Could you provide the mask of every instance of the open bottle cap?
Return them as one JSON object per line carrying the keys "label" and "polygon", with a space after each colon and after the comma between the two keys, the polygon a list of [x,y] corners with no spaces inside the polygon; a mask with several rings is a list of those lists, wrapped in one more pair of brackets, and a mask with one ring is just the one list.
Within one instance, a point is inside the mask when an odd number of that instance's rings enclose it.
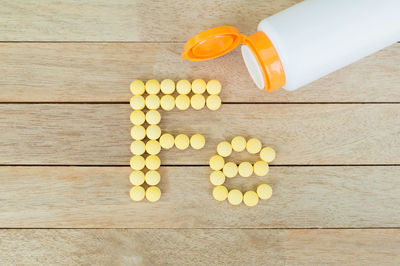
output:
{"label": "open bottle cap", "polygon": [[219,57],[228,53],[237,47],[243,41],[243,37],[235,27],[227,26],[223,26],[210,29],[202,32],[194,36],[185,44],[184,48],[184,52],[182,54],[182,58],[187,59],[193,61],[200,61],[212,59]]}

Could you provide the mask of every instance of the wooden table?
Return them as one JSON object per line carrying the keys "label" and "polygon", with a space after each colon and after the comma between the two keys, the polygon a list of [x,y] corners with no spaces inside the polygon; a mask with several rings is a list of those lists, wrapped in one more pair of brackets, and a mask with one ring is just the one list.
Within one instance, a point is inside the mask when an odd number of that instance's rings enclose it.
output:
{"label": "wooden table", "polygon": [[[253,33],[261,19],[295,4],[299,0],[257,1],[224,0],[183,1],[97,0],[66,1],[50,0],[32,1],[15,0],[2,2],[0,9],[0,243],[0,261],[2,265],[16,264],[115,265],[142,264],[181,265],[310,264],[400,264],[400,44],[396,44],[294,92],[277,91],[269,94],[257,90],[251,81],[238,51],[216,60],[205,62],[188,62],[180,58],[184,42],[193,35],[207,28],[223,25],[237,26],[244,34]],[[161,153],[162,199],[153,205],[147,202],[134,203],[129,198],[130,121],[129,82],[135,79],[219,79],[223,85],[223,107],[217,111],[163,111],[161,128],[169,133],[204,134],[208,143],[202,151],[172,149]],[[257,137],[265,144],[274,147],[278,154],[267,177],[230,180],[227,186],[248,189],[263,181],[272,184],[274,196],[253,208],[216,202],[210,193],[208,158],[215,153],[216,143],[237,135]],[[245,155],[236,159],[255,159]]]}

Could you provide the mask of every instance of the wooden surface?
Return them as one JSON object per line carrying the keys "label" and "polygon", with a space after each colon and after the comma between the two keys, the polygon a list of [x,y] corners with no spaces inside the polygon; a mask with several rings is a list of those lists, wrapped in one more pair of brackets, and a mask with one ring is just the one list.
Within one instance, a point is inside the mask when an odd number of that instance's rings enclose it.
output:
{"label": "wooden surface", "polygon": [[[188,265],[322,265],[396,265],[400,264],[400,70],[400,44],[395,44],[294,92],[277,91],[269,94],[256,90],[237,51],[214,61],[188,62],[180,58],[185,41],[198,32],[215,26],[233,25],[246,35],[254,32],[260,20],[294,4],[300,0],[139,1],[135,0],[58,1],[54,0],[27,1],[16,0],[1,2],[0,16],[0,265]],[[175,149],[161,152],[162,198],[158,203],[132,202],[129,198],[129,112],[129,82],[135,78],[218,79],[224,84],[221,96],[224,103],[219,111],[182,111],[162,112],[162,130],[169,133],[204,134],[207,142],[206,149],[181,151]],[[272,184],[274,196],[252,208],[213,201],[208,177],[210,170],[206,165],[218,142],[236,135],[255,136],[278,151],[278,157],[272,164],[269,175],[263,178],[237,178],[227,181],[228,188],[252,189],[261,182]],[[235,155],[232,160],[256,160],[253,156]]]}

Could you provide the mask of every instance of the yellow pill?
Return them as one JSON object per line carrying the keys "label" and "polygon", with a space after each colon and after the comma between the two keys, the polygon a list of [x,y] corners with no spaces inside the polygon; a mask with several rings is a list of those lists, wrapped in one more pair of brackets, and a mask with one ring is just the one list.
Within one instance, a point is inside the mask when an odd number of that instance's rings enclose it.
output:
{"label": "yellow pill", "polygon": [[165,95],[161,97],[160,104],[162,109],[168,111],[172,110],[175,106],[175,98],[173,96],[169,95]]}
{"label": "yellow pill", "polygon": [[230,204],[234,205],[238,205],[242,202],[243,198],[243,196],[242,192],[236,189],[232,189],[234,190],[229,191],[228,196],[228,200]]}
{"label": "yellow pill", "polygon": [[157,139],[161,136],[161,130],[159,126],[157,125],[149,125],[146,130],[146,134],[148,138],[152,140]]}
{"label": "yellow pill", "polygon": [[258,176],[266,176],[269,171],[269,167],[268,163],[267,163],[263,161],[257,161],[254,165],[254,173]]}
{"label": "yellow pill", "polygon": [[270,147],[265,147],[261,150],[260,154],[260,158],[264,161],[268,163],[272,162],[275,158],[276,157],[276,153],[275,150]]}
{"label": "yellow pill", "polygon": [[136,125],[131,128],[131,137],[136,140],[140,140],[144,139],[146,135],[146,131],[144,127],[140,125]]}
{"label": "yellow pill", "polygon": [[224,201],[228,196],[228,191],[226,187],[224,186],[219,185],[219,186],[214,187],[213,192],[213,197],[218,201]]}
{"label": "yellow pill", "polygon": [[226,177],[231,178],[236,176],[238,172],[238,167],[235,163],[231,162],[227,162],[223,167],[223,172]]}
{"label": "yellow pill", "polygon": [[145,161],[143,157],[139,155],[134,155],[136,156],[131,157],[130,161],[130,165],[132,169],[137,170],[141,170],[143,169],[145,165]]}
{"label": "yellow pill", "polygon": [[180,110],[185,110],[189,108],[191,102],[189,97],[186,95],[185,95],[182,94],[177,96],[175,101],[176,107]]}
{"label": "yellow pill", "polygon": [[160,106],[160,99],[157,95],[151,94],[153,95],[148,95],[145,100],[145,104],[148,109],[158,109]]}
{"label": "yellow pill", "polygon": [[196,135],[191,136],[190,140],[190,144],[192,148],[197,150],[203,148],[205,144],[205,140],[204,136],[203,136],[199,134],[194,134]]}
{"label": "yellow pill", "polygon": [[145,121],[146,120],[148,124],[159,124],[161,120],[161,116],[159,112],[156,110],[150,110],[146,113],[145,117]]}
{"label": "yellow pill", "polygon": [[269,199],[272,195],[272,188],[267,184],[260,184],[257,188],[257,193],[259,197],[260,198],[264,200],[265,200]]}
{"label": "yellow pill", "polygon": [[166,133],[162,135],[159,140],[161,147],[165,149],[169,149],[173,147],[175,143],[175,139],[174,138],[171,134]]}
{"label": "yellow pill", "polygon": [[146,86],[146,92],[149,94],[158,94],[160,90],[160,85],[158,81],[156,80],[148,80],[146,83],[145,88]]}
{"label": "yellow pill", "polygon": [[130,116],[130,121],[135,125],[140,125],[144,123],[145,121],[145,115],[142,111],[138,110],[136,110],[132,112]]}
{"label": "yellow pill", "polygon": [[218,155],[215,155],[210,158],[209,163],[210,167],[214,170],[219,170],[223,169],[225,163],[224,158]]}
{"label": "yellow pill", "polygon": [[144,108],[145,104],[145,100],[143,96],[139,95],[135,95],[131,97],[130,101],[130,105],[132,109],[136,110],[140,110]]}
{"label": "yellow pill", "polygon": [[156,170],[160,167],[161,161],[158,156],[154,155],[150,155],[146,158],[145,163],[146,167],[151,170]]}
{"label": "yellow pill", "polygon": [[142,95],[145,91],[145,86],[143,82],[144,81],[139,80],[135,80],[131,82],[130,86],[130,90],[133,95]]}
{"label": "yellow pill", "polygon": [[246,205],[250,207],[257,205],[259,198],[256,192],[252,191],[246,191],[243,197],[243,201],[245,204]]}
{"label": "yellow pill", "polygon": [[222,88],[221,83],[217,80],[211,80],[207,82],[206,88],[208,93],[211,94],[216,95],[220,93]]}
{"label": "yellow pill", "polygon": [[148,154],[158,154],[160,152],[161,148],[160,143],[156,140],[150,140],[146,142],[145,149]]}
{"label": "yellow pill", "polygon": [[143,141],[139,140],[136,140],[132,142],[130,148],[132,154],[137,155],[142,155],[145,151],[145,143]]}
{"label": "yellow pill", "polygon": [[252,175],[253,171],[253,167],[251,163],[247,162],[241,162],[238,167],[238,172],[240,176],[244,177],[248,177]]}
{"label": "yellow pill", "polygon": [[183,150],[187,148],[188,148],[190,141],[188,136],[184,134],[180,134],[175,137],[175,145],[178,149]]}
{"label": "yellow pill", "polygon": [[232,152],[232,147],[230,143],[226,141],[222,141],[224,142],[220,142],[217,146],[217,153],[222,156],[224,157],[228,157]]}
{"label": "yellow pill", "polygon": [[169,79],[165,79],[160,83],[161,92],[165,94],[172,94],[175,90],[175,82],[173,80]]}
{"label": "yellow pill", "polygon": [[222,103],[221,98],[217,95],[211,95],[207,97],[206,104],[208,108],[209,109],[213,111],[217,110],[221,107]]}
{"label": "yellow pill", "polygon": [[191,97],[191,105],[193,109],[197,110],[201,110],[205,105],[205,101],[206,101],[204,96],[200,94],[196,94]]}
{"label": "yellow pill", "polygon": [[256,138],[252,138],[247,141],[246,148],[249,153],[254,154],[259,153],[262,147],[261,141]]}
{"label": "yellow pill", "polygon": [[223,171],[215,170],[217,171],[213,171],[210,175],[210,182],[214,185],[216,186],[221,185],[225,182],[225,175],[221,172]]}
{"label": "yellow pill", "polygon": [[145,191],[143,187],[139,186],[135,186],[131,188],[130,193],[130,198],[134,201],[140,201],[144,199],[145,195]]}
{"label": "yellow pill", "polygon": [[134,185],[142,185],[144,183],[145,177],[144,173],[142,171],[138,171],[136,170],[132,172],[131,171],[130,178],[129,176],[130,182]]}
{"label": "yellow pill", "polygon": [[160,175],[158,171],[151,170],[147,172],[145,176],[145,180],[147,184],[153,186],[157,185],[160,181],[161,176]]}
{"label": "yellow pill", "polygon": [[151,202],[155,202],[159,200],[161,196],[161,192],[159,188],[155,186],[150,186],[152,187],[147,188],[145,195],[146,195],[146,199]]}
{"label": "yellow pill", "polygon": [[193,93],[198,94],[203,94],[206,90],[206,84],[204,80],[200,79],[197,79],[192,82],[192,89]]}
{"label": "yellow pill", "polygon": [[245,150],[246,148],[246,143],[247,143],[245,138],[241,136],[237,136],[233,138],[231,142],[232,148],[233,150],[237,152],[241,152]]}
{"label": "yellow pill", "polygon": [[178,81],[176,85],[176,89],[179,94],[189,94],[191,90],[191,83],[187,80],[181,80],[179,81]]}

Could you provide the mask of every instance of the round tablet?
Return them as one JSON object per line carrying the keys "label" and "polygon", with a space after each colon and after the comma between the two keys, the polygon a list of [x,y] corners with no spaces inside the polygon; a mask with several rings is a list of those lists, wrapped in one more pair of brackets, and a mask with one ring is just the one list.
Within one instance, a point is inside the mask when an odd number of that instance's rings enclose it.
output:
{"label": "round tablet", "polygon": [[169,95],[165,95],[161,97],[160,104],[162,109],[168,111],[172,110],[175,106],[175,98],[173,96]]}
{"label": "round tablet", "polygon": [[146,130],[146,134],[148,138],[152,140],[157,139],[161,136],[161,130],[159,126],[157,125],[149,125]]}
{"label": "round tablet", "polygon": [[244,177],[248,177],[252,175],[253,173],[253,167],[251,163],[247,162],[241,162],[238,167],[238,172],[240,176]]}
{"label": "round tablet", "polygon": [[137,155],[142,155],[145,151],[145,143],[143,141],[139,140],[136,140],[132,142],[130,148],[132,154]]}
{"label": "round tablet", "polygon": [[222,156],[224,157],[228,157],[232,152],[232,147],[230,143],[226,141],[222,141],[224,142],[220,142],[217,146],[217,153]]}
{"label": "round tablet", "polygon": [[176,85],[176,89],[179,94],[189,94],[191,90],[191,83],[187,80],[181,80],[179,81],[178,81]]}
{"label": "round tablet", "polygon": [[183,150],[187,148],[188,148],[190,141],[188,136],[184,134],[180,134],[175,137],[175,145],[178,149]]}
{"label": "round tablet", "polygon": [[145,119],[145,115],[142,111],[138,110],[136,110],[132,112],[130,116],[130,121],[135,125],[140,125],[144,123]]}
{"label": "round tablet", "polygon": [[187,95],[181,94],[177,96],[175,102],[176,107],[180,110],[185,110],[189,108],[190,104],[190,99]]}
{"label": "round tablet", "polygon": [[159,140],[161,147],[165,149],[169,149],[173,147],[175,143],[175,139],[174,138],[171,134],[166,133],[162,135]]}
{"label": "round tablet", "polygon": [[254,165],[254,173],[258,176],[266,176],[269,171],[269,167],[268,163],[267,163],[263,161],[257,161]]}
{"label": "round tablet", "polygon": [[252,191],[246,191],[243,197],[243,201],[245,204],[246,205],[250,207],[257,205],[259,198],[256,192]]}
{"label": "round tablet", "polygon": [[150,140],[146,142],[145,149],[148,154],[158,154],[160,152],[161,148],[160,143],[156,140]]}
{"label": "round tablet", "polygon": [[150,124],[159,124],[160,120],[161,122],[161,117],[160,113],[156,110],[150,110],[146,113],[145,118],[145,120]]}
{"label": "round tablet", "polygon": [[138,185],[142,185],[144,183],[145,177],[144,173],[141,171],[136,170],[132,172],[131,173],[129,177],[129,181],[130,179],[131,184],[138,186]]}
{"label": "round tablet", "polygon": [[130,198],[134,201],[140,201],[144,199],[145,195],[145,191],[143,187],[139,186],[135,186],[131,188],[130,193]]}
{"label": "round tablet", "polygon": [[160,167],[161,161],[158,156],[154,155],[148,155],[150,156],[146,157],[145,164],[148,169],[152,170],[156,170]]}
{"label": "round tablet", "polygon": [[145,100],[145,104],[147,108],[152,110],[157,109],[160,107],[160,99],[157,95],[151,94],[152,95],[148,95]]}
{"label": "round tablet", "polygon": [[132,169],[137,170],[141,170],[143,169],[145,165],[145,161],[143,157],[139,155],[134,155],[136,156],[131,157],[130,161],[130,165]]}
{"label": "round tablet", "polygon": [[260,154],[260,158],[264,161],[268,163],[272,162],[275,158],[276,157],[276,153],[275,150],[270,147],[265,147],[261,150]]}
{"label": "round tablet", "polygon": [[265,200],[269,199],[272,195],[272,188],[267,184],[260,184],[257,188],[257,193],[259,197],[260,198]]}
{"label": "round tablet", "polygon": [[135,80],[131,82],[130,86],[130,90],[133,95],[142,95],[145,91],[145,86],[143,82],[144,81],[139,80]]}
{"label": "round tablet", "polygon": [[262,146],[261,141],[256,138],[252,138],[248,140],[246,146],[247,151],[252,154],[256,154],[257,153],[261,150]]}
{"label": "round tablet", "polygon": [[152,186],[157,185],[160,181],[161,176],[160,176],[159,172],[154,170],[151,170],[147,172],[145,176],[145,180],[147,184]]}
{"label": "round tablet", "polygon": [[241,136],[237,136],[233,138],[231,142],[232,148],[233,150],[237,152],[241,152],[245,150],[246,146],[246,142],[247,143],[245,138]]}
{"label": "round tablet", "polygon": [[149,186],[151,187],[147,188],[145,195],[147,200],[151,202],[155,202],[159,200],[161,196],[161,192],[159,188],[155,186]]}
{"label": "round tablet", "polygon": [[222,88],[221,83],[217,80],[211,80],[207,82],[206,88],[208,93],[211,94],[216,95],[220,93]]}
{"label": "round tablet", "polygon": [[227,162],[224,166],[223,168],[223,172],[225,176],[231,178],[236,176],[238,172],[238,167],[235,163],[231,162]]}
{"label": "round tablet", "polygon": [[219,186],[214,187],[213,192],[213,197],[218,201],[224,201],[227,197],[228,195],[228,191],[226,187],[224,186],[219,185]]}
{"label": "round tablet", "polygon": [[198,110],[202,110],[200,109],[204,108],[205,104],[206,101],[204,96],[200,94],[196,94],[191,97],[191,105],[193,109]]}
{"label": "round tablet", "polygon": [[217,95],[211,95],[207,97],[206,104],[208,108],[209,109],[214,111],[219,109],[220,108],[222,103],[221,98]]}
{"label": "round tablet", "polygon": [[206,90],[206,84],[204,80],[200,79],[195,79],[192,83],[192,89],[193,93],[198,94],[203,94]]}
{"label": "round tablet", "polygon": [[160,86],[161,92],[165,94],[172,94],[175,90],[175,82],[173,80],[169,79],[165,79],[161,82]]}
{"label": "round tablet", "polygon": [[143,96],[139,95],[135,95],[131,97],[130,101],[130,105],[132,109],[136,110],[140,110],[144,108],[145,104],[145,100]]}
{"label": "round tablet", "polygon": [[233,205],[238,205],[242,202],[243,198],[243,196],[242,192],[236,189],[232,189],[234,190],[229,191],[228,196],[228,201]]}
{"label": "round tablet", "polygon": [[131,128],[131,137],[136,140],[140,140],[144,139],[146,135],[146,131],[144,127],[140,125],[136,125]]}
{"label": "round tablet", "polygon": [[225,182],[225,175],[221,172],[223,171],[215,170],[210,175],[210,182],[214,185],[216,186],[221,185]]}
{"label": "round tablet", "polygon": [[145,86],[146,90],[147,93],[150,94],[158,94],[160,90],[160,85],[158,81],[153,79],[154,80],[149,80],[147,81]]}
{"label": "round tablet", "polygon": [[216,170],[221,170],[224,166],[225,163],[224,158],[218,155],[215,155],[211,157],[209,161],[209,166],[210,164],[211,169]]}
{"label": "round tablet", "polygon": [[197,150],[203,148],[205,144],[205,140],[204,136],[203,136],[199,134],[194,134],[196,135],[191,136],[190,140],[190,144],[192,148]]}

